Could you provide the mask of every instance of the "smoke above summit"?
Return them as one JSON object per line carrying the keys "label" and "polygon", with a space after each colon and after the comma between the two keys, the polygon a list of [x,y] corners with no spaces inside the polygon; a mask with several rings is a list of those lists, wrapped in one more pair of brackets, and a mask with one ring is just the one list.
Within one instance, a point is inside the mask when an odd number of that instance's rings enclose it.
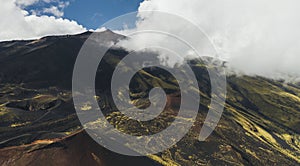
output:
{"label": "smoke above summit", "polygon": [[[225,1],[213,0],[208,1],[204,0],[146,0],[140,4],[138,11],[140,19],[136,25],[135,30],[141,30],[154,28],[169,32],[173,34],[193,34],[187,26],[179,20],[165,20],[156,15],[143,11],[163,11],[183,17],[201,28],[213,44],[220,58],[227,61],[229,66],[243,73],[253,75],[259,75],[276,78],[280,77],[285,78],[289,76],[298,77],[300,76],[300,16],[300,1],[294,0],[277,0],[273,1],[265,0],[229,0]],[[141,38],[134,38],[122,44],[129,48],[134,48],[146,46],[148,41]],[[166,42],[164,37],[152,37],[155,42],[161,43],[162,47]],[[185,38],[194,41],[197,36],[190,35]],[[133,31],[129,29],[122,31],[123,34],[129,34]],[[199,40],[198,47],[207,47]],[[179,51],[181,46],[174,45]]]}

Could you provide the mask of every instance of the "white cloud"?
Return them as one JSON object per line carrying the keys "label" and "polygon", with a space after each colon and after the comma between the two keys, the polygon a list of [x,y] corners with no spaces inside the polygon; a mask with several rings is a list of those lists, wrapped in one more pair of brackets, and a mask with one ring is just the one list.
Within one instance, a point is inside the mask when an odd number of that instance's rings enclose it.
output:
{"label": "white cloud", "polygon": [[32,6],[38,3],[41,7],[42,5],[42,9],[36,8],[30,10],[31,14],[34,15],[43,15],[47,14],[48,15],[52,15],[56,17],[63,17],[64,13],[64,9],[70,5],[70,3],[69,1],[55,0],[13,0],[17,6],[23,9],[29,6]]}
{"label": "white cloud", "polygon": [[17,5],[20,6],[29,6],[34,4],[38,2],[40,0],[14,0]]}
{"label": "white cloud", "polygon": [[57,17],[62,17],[64,14],[65,13],[57,8],[59,7],[54,6],[50,6],[52,7],[46,8],[43,9],[43,13],[46,13],[51,14]]}
{"label": "white cloud", "polygon": [[43,0],[43,2],[48,3],[50,3],[56,0]]}
{"label": "white cloud", "polygon": [[[0,41],[20,39],[33,39],[42,37],[48,35],[76,34],[86,31],[86,30],[83,26],[78,24],[76,21],[72,21],[67,19],[60,18],[56,18],[52,16],[47,16],[43,15],[41,16],[31,15],[26,11],[17,6],[14,1],[1,0],[0,11],[0,16],[3,16],[0,20]],[[23,0],[22,3],[28,5],[30,3]],[[33,3],[33,1],[30,2]]]}
{"label": "white cloud", "polygon": [[[138,30],[154,27],[174,33],[183,33],[190,34],[185,25],[177,20],[165,20],[162,18],[155,18],[150,14],[141,13],[141,11],[158,10],[173,13],[185,17],[203,29],[213,42],[222,58],[229,61],[230,66],[240,70],[248,74],[254,74],[266,76],[271,76],[277,73],[288,73],[294,75],[300,75],[300,18],[300,1],[296,0],[277,0],[273,1],[265,0],[228,0],[224,1],[216,0],[146,0],[139,6],[140,16],[146,19],[138,23]],[[128,44],[135,45],[146,45],[141,38]],[[158,42],[164,43],[163,38],[152,38]],[[191,36],[188,40],[195,40],[195,36]],[[203,47],[201,42],[199,40],[199,47]]]}
{"label": "white cloud", "polygon": [[62,8],[63,9],[69,6],[70,4],[71,3],[67,1],[65,2],[59,2],[58,4],[59,8]]}

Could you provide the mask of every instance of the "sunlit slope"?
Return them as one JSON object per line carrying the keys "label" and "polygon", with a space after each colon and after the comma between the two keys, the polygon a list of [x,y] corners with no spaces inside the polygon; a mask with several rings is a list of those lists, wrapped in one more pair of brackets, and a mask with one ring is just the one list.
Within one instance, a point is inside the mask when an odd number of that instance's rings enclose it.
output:
{"label": "sunlit slope", "polygon": [[[208,74],[201,61],[195,60],[191,65],[199,80],[201,103],[199,107],[199,114],[198,121],[188,135],[174,147],[160,154],[148,156],[151,158],[167,165],[171,163],[181,165],[193,165],[196,163],[206,165],[217,165],[221,164],[238,165],[297,165],[300,161],[300,137],[299,133],[300,121],[300,107],[299,94],[300,90],[297,84],[288,83],[255,76],[228,76],[227,93],[227,99],[223,116],[218,126],[212,136],[204,142],[199,142],[197,139],[200,128],[207,112],[210,100],[210,88]],[[159,69],[146,70],[146,69],[137,73],[134,79],[137,83],[131,87],[136,91],[132,93],[134,103],[141,108],[149,103],[145,99],[146,94],[140,93],[156,86],[163,87],[170,97],[172,105],[161,114],[161,118],[157,121],[159,125],[156,130],[151,127],[147,128],[147,131],[160,131],[171,123],[176,114],[178,103],[178,89],[176,81],[166,73]],[[144,127],[136,127],[140,125],[131,121],[129,126],[115,125],[120,131],[130,131],[134,134],[143,133],[145,124],[139,124]],[[124,123],[130,120],[116,111],[108,115],[108,120],[115,118]],[[112,102],[110,98],[105,100],[107,105]],[[142,99],[134,99],[139,95]],[[161,81],[156,79],[161,77]],[[152,83],[151,85],[146,83]],[[153,125],[154,123],[148,123]]]}

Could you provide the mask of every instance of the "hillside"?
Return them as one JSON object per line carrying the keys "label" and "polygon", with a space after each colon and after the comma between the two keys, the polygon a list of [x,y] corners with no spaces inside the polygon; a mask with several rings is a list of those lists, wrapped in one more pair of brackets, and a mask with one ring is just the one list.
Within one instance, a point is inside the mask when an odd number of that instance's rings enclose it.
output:
{"label": "hillside", "polygon": [[[145,165],[273,165],[300,165],[300,85],[256,76],[240,76],[232,75],[227,77],[227,96],[225,108],[222,118],[212,135],[204,142],[197,141],[197,137],[208,110],[210,99],[210,85],[207,71],[201,60],[196,59],[189,62],[198,79],[201,99],[197,121],[187,135],[178,143],[170,149],[158,154],[142,157],[129,157],[113,153],[97,144],[83,131],[74,109],[71,91],[73,66],[78,53],[82,45],[91,33],[87,33],[71,36],[53,36],[31,41],[12,41],[0,43],[0,161],[0,165],[38,165],[43,162],[52,165],[64,165],[88,163],[92,165],[125,165],[123,163]],[[111,49],[107,53],[98,70],[96,80],[96,91],[99,105],[104,108],[107,120],[116,126],[119,130],[135,134],[142,134],[146,131],[156,132],[164,129],[173,121],[178,105],[178,85],[172,76],[158,68],[141,70],[134,78],[131,85],[131,96],[134,103],[141,108],[148,106],[149,102],[145,93],[154,87],[153,83],[162,87],[170,97],[170,103],[162,115],[153,122],[147,123],[145,128],[140,127],[136,121],[129,121],[115,109],[110,95],[108,97],[111,75],[115,66],[128,52],[120,49]],[[103,43],[117,40],[124,37],[105,30],[102,34]]]}

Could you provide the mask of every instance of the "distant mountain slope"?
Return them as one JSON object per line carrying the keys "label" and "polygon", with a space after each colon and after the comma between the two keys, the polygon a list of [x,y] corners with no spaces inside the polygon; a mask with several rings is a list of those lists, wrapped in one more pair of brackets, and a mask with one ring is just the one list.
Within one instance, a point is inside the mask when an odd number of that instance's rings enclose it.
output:
{"label": "distant mountain slope", "polygon": [[[33,41],[20,41],[4,42],[0,43],[0,83],[33,83],[35,86],[40,85],[44,87],[53,86],[58,86],[69,89],[71,88],[71,81],[73,69],[78,52],[85,41],[92,32],[87,32],[82,34],[72,36],[68,35],[64,36],[54,36],[46,37]],[[123,37],[108,30],[101,33],[102,43],[111,42]]]}
{"label": "distant mountain slope", "polygon": [[[13,41],[0,43],[0,148],[0,165],[10,165],[21,164],[25,162],[36,164],[33,157],[42,162],[48,162],[53,165],[60,162],[66,165],[76,161],[102,165],[106,165],[110,162],[120,163],[124,162],[153,164],[149,158],[165,165],[300,165],[300,86],[296,84],[287,84],[283,82],[261,77],[247,76],[227,76],[227,99],[225,109],[221,120],[212,135],[205,142],[198,142],[197,137],[208,109],[210,101],[210,82],[207,71],[200,60],[191,60],[191,66],[198,79],[201,99],[197,121],[189,133],[176,145],[170,149],[158,154],[149,156],[145,158],[131,158],[113,153],[103,148],[99,151],[92,146],[97,146],[84,132],[79,132],[82,128],[77,118],[73,105],[71,91],[71,81],[73,68],[76,57],[82,45],[91,33],[85,33],[80,35],[47,37],[32,41]],[[178,87],[175,80],[167,73],[158,68],[141,70],[132,81],[131,90],[131,96],[134,103],[140,108],[149,105],[146,92],[153,88],[153,83],[160,85],[168,94],[171,104],[155,122],[155,127],[148,127],[153,131],[160,131],[170,124],[175,115],[174,113],[179,104]],[[107,119],[119,129],[123,131],[130,131],[136,133],[143,133],[144,129],[119,125],[123,123],[136,126],[137,122],[125,122],[126,118],[115,109],[110,96],[108,96],[111,76],[115,66],[128,52],[118,49],[110,49],[101,64],[96,79],[96,89],[100,106],[104,108]],[[103,42],[116,40],[125,37],[108,31],[104,31],[103,36]],[[88,146],[88,149],[80,149],[81,143]],[[55,153],[60,154],[58,161],[52,161],[59,157]],[[83,154],[79,154],[83,150]]]}

